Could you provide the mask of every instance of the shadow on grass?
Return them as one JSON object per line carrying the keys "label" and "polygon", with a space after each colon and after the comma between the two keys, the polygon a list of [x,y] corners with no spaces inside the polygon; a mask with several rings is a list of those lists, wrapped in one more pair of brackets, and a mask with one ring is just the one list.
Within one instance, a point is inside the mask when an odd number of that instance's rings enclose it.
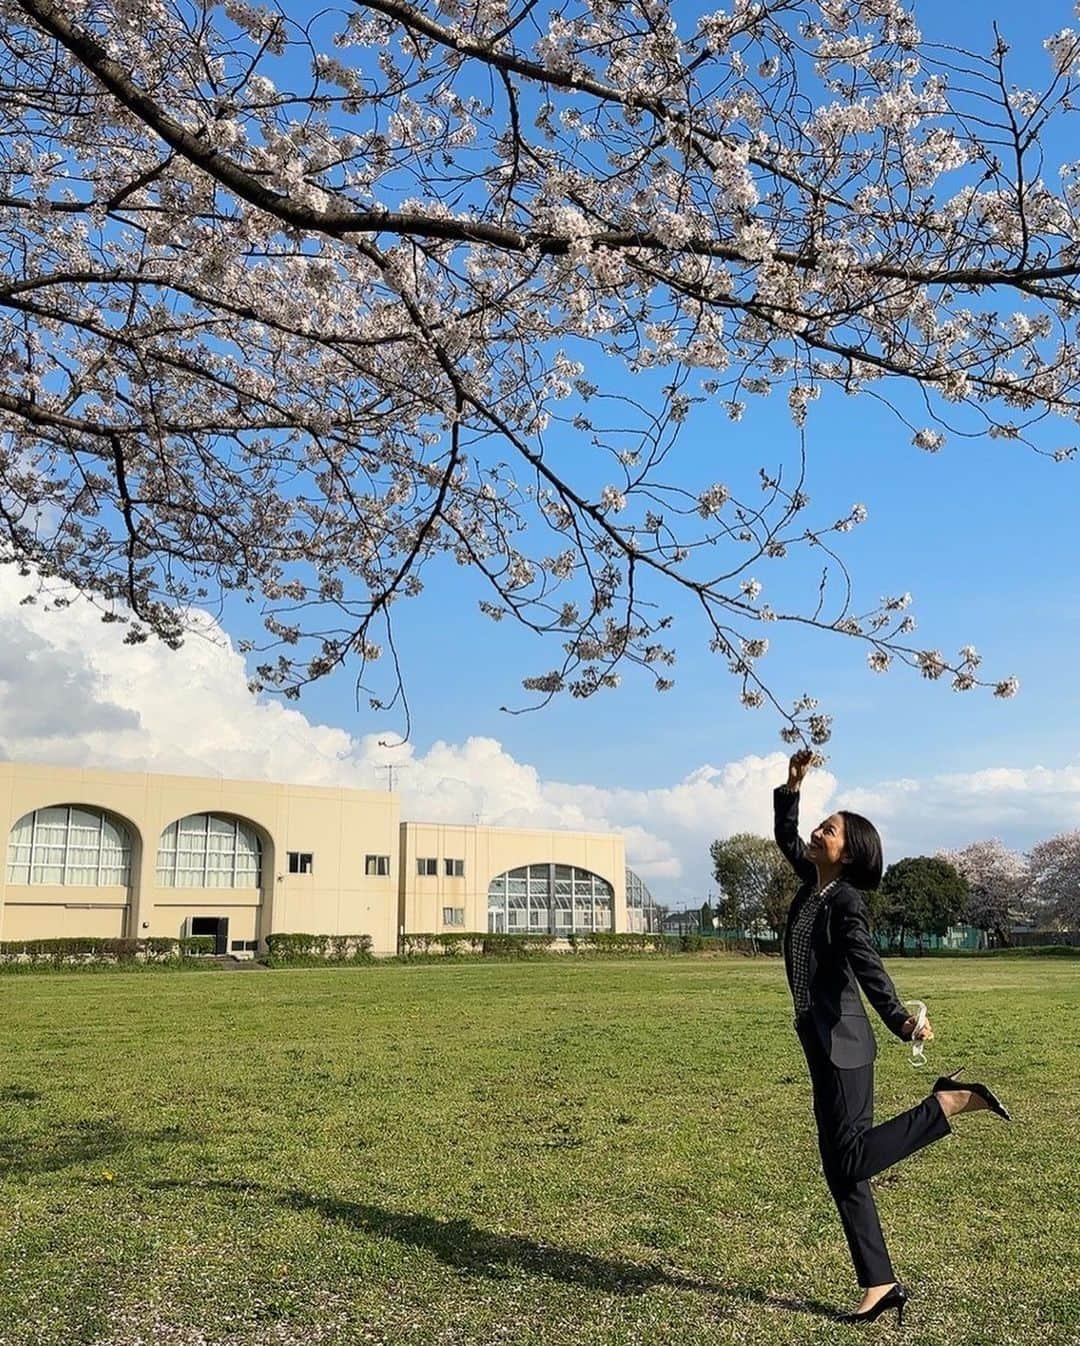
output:
{"label": "shadow on grass", "polygon": [[0,1141],[0,1170],[6,1175],[28,1175],[48,1173],[79,1164],[100,1161],[115,1154],[129,1144],[128,1132],[110,1119],[88,1119],[65,1123],[51,1130],[29,1135],[6,1137]]}
{"label": "shadow on grass", "polygon": [[35,1090],[12,1085],[0,1086],[0,1103],[8,1104],[21,1103],[32,1104],[41,1101],[42,1095]]}
{"label": "shadow on grass", "polygon": [[0,1173],[4,1176],[28,1176],[45,1174],[84,1164],[100,1163],[134,1147],[152,1147],[175,1144],[181,1133],[178,1127],[172,1126],[153,1132],[131,1132],[111,1117],[62,1121],[51,1128],[31,1133],[0,1138]]}
{"label": "shadow on grass", "polygon": [[446,1220],[409,1212],[395,1212],[372,1205],[290,1189],[276,1190],[255,1182],[210,1180],[193,1182],[166,1179],[150,1182],[152,1188],[185,1188],[261,1195],[290,1210],[317,1213],[326,1219],[380,1238],[389,1238],[405,1246],[424,1248],[445,1264],[466,1274],[506,1280],[515,1269],[611,1294],[638,1295],[653,1287],[665,1286],[758,1305],[773,1309],[837,1318],[837,1309],[818,1301],[772,1295],[755,1287],[725,1284],[666,1270],[659,1266],[605,1258],[519,1236],[492,1233],[466,1218]]}

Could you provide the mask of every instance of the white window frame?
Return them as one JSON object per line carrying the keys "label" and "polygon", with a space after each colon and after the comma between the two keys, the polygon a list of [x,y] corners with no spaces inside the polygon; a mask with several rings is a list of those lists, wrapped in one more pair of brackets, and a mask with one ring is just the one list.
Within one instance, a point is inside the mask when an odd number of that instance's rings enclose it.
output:
{"label": "white window frame", "polygon": [[[105,810],[89,805],[48,805],[47,808],[67,809],[64,827],[63,858],[59,864],[46,866],[35,860],[39,845],[44,847],[44,842],[38,843],[38,816],[44,809],[31,811],[30,842],[17,843],[30,851],[26,865],[13,863],[10,858],[12,843],[9,831],[7,882],[21,886],[20,880],[11,878],[12,869],[26,869],[26,886],[47,884],[45,880],[34,880],[34,868],[60,868],[60,878],[54,882],[60,886],[85,887],[130,887],[130,869],[132,844],[130,831],[119,818]],[[96,854],[96,866],[70,865],[72,814],[76,809],[83,813],[95,815],[98,822]],[[110,848],[110,853],[119,854],[120,864],[103,865],[105,829],[106,821],[121,836],[123,844],[117,849]],[[69,872],[74,868],[83,869],[96,868],[96,873],[93,881],[82,883],[69,879]],[[106,884],[102,880],[103,867],[110,873],[120,870],[119,882]],[[27,816],[18,818],[12,829]],[[78,849],[91,849],[85,846]]]}
{"label": "white window frame", "polygon": [[[155,880],[157,886],[181,889],[230,889],[243,891],[261,888],[262,879],[263,851],[261,840],[253,827],[238,815],[204,812],[173,819],[159,835]],[[182,884],[178,882],[180,874],[199,874],[199,869],[180,869],[180,856],[188,849],[180,846],[180,825],[189,817],[206,818],[205,845],[202,854],[201,884]],[[209,843],[211,817],[229,823],[233,826],[232,870],[214,868],[214,873],[230,873],[233,883],[226,885],[211,885],[206,882],[212,869],[209,862],[212,856],[220,859],[225,852],[212,852]],[[236,880],[239,874],[246,878],[253,873],[246,867],[238,868],[237,861],[241,858],[248,859],[248,851],[240,851],[238,846],[241,826],[251,833],[255,843],[255,856],[254,883],[237,884]],[[170,829],[175,829],[175,848],[170,851],[162,846],[162,839]],[[163,850],[170,862],[168,866],[162,866],[161,859]],[[170,876],[163,879],[163,872]]]}
{"label": "white window frame", "polygon": [[564,934],[611,930],[614,895],[612,883],[600,875],[577,866],[563,866],[555,863],[537,862],[532,865],[518,867],[495,876],[488,885],[488,929],[511,933],[538,932]]}

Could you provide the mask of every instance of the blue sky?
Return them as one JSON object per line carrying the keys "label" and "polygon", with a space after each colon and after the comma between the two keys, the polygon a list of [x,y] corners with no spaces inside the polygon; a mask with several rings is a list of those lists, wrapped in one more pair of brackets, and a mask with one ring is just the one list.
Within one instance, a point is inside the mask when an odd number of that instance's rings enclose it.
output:
{"label": "blue sky", "polygon": [[[870,510],[870,522],[838,541],[867,608],[883,594],[911,590],[920,624],[912,643],[954,651],[969,642],[984,654],[983,675],[1018,675],[1022,693],[1006,703],[981,690],[961,695],[901,667],[880,678],[865,669],[865,650],[851,641],[792,628],[767,630],[774,647],[761,668],[789,696],[808,689],[836,714],[829,764],[847,781],[869,781],[887,773],[910,775],[1015,762],[1070,760],[1077,750],[1078,694],[1075,674],[1080,638],[1076,520],[1080,463],[1057,464],[1003,441],[952,439],[938,456],[915,449],[903,424],[869,398],[833,398],[812,406],[807,432],[810,495],[827,516],[861,500]],[[620,690],[577,703],[565,697],[541,712],[511,717],[497,708],[526,702],[518,678],[556,662],[530,633],[491,624],[475,612],[480,590],[471,576],[451,566],[427,570],[427,590],[420,602],[401,605],[398,633],[409,682],[416,742],[486,733],[549,776],[608,785],[676,779],[699,761],[771,750],[779,743],[773,719],[738,706],[736,683],[706,648],[706,633],[692,613],[682,610],[674,632],[679,648],[675,690],[658,696],[647,677],[628,673]],[[749,480],[759,463],[793,460],[797,443],[781,398],[752,400],[742,423],[732,426],[719,411],[695,416],[672,463],[677,480]],[[1018,12],[1000,4],[916,5],[926,36],[988,48],[994,16],[1013,48],[1010,67],[1016,84],[1041,83],[1050,69],[1041,40],[1073,19],[1071,5],[1038,0]],[[365,729],[376,722],[354,709],[349,678],[305,692],[304,707],[333,722]],[[808,559],[766,562],[754,572],[762,579],[815,581]],[[1076,442],[1076,426],[1050,422],[1039,440],[1048,449]],[[1050,146],[1048,167],[1068,157],[1068,145]],[[926,421],[908,396],[900,394],[918,425]]]}
{"label": "blue sky", "polygon": [[[850,404],[835,413],[812,416],[808,432],[812,500],[835,500],[837,515],[857,499],[868,504],[870,521],[840,541],[859,591],[870,605],[882,594],[909,590],[915,595],[920,641],[951,652],[968,641],[984,654],[984,670],[1021,678],[1021,694],[1005,702],[982,690],[960,694],[898,666],[882,677],[868,672],[863,646],[836,636],[777,626],[768,631],[774,645],[761,667],[789,697],[807,689],[836,713],[830,763],[843,776],[865,781],[887,771],[906,775],[1034,758],[1058,761],[1076,752],[1080,699],[1075,669],[1080,647],[1080,602],[1076,540],[1077,464],[1056,464],[1003,441],[957,442],[933,457],[913,448],[903,427],[879,407]],[[657,695],[648,678],[628,673],[620,689],[582,702],[562,698],[540,712],[511,717],[497,708],[525,703],[519,675],[549,666],[531,633],[489,623],[476,612],[476,586],[466,573],[449,567],[436,578],[430,570],[424,598],[400,608],[399,644],[408,675],[415,739],[490,734],[550,776],[608,784],[673,778],[703,758],[767,751],[778,745],[776,720],[738,705],[738,684],[707,650],[705,628],[685,610],[675,629],[680,654],[674,690]],[[768,449],[770,433],[793,438],[779,405],[732,426],[718,416],[717,427],[731,440],[725,456],[755,464]],[[359,723],[345,678],[304,694],[304,708],[339,724],[375,723],[364,712]],[[817,572],[795,559],[770,563],[806,578],[809,589]],[[704,452],[700,440],[686,452]]]}

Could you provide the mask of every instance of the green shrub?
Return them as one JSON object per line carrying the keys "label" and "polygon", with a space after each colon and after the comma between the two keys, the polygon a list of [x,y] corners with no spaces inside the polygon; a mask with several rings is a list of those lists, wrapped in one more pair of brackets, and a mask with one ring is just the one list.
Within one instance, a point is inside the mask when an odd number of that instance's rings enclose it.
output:
{"label": "green shrub", "polygon": [[0,942],[0,959],[30,962],[55,966],[74,965],[96,961],[115,963],[120,962],[133,962],[139,952],[139,941],[115,938],[85,937],[74,937]]}
{"label": "green shrub", "polygon": [[444,955],[456,957],[466,954],[477,954],[481,952],[485,935],[481,932],[463,932],[454,931],[439,933],[435,938],[436,945],[441,948]]}
{"label": "green shrub", "polygon": [[430,932],[407,933],[401,936],[401,953],[405,956],[429,953],[437,935]]}
{"label": "green shrub", "polygon": [[456,931],[440,932],[415,932],[401,935],[401,955],[407,958],[435,953],[439,956],[460,956],[464,954],[478,954],[482,952],[484,941],[489,937],[483,932]]}
{"label": "green shrub", "polygon": [[554,942],[555,936],[548,934],[531,933],[523,934],[502,934],[488,933],[482,937],[482,951],[485,956],[500,956],[516,958],[525,958],[537,955],[548,951]]}
{"label": "green shrub", "polygon": [[483,951],[483,945],[486,935],[482,932],[454,932],[447,934],[430,932],[404,936],[405,945],[403,952],[410,954],[430,954],[435,957],[460,957],[467,954],[480,955]]}
{"label": "green shrub", "polygon": [[182,937],[177,942],[182,957],[214,955],[217,946],[215,937],[211,935],[194,935]]}
{"label": "green shrub", "polygon": [[143,941],[147,961],[170,960],[178,959],[180,955],[180,940],[173,937],[149,937]]}
{"label": "green shrub", "polygon": [[[524,958],[550,952],[557,939],[564,939],[572,952],[580,956],[596,955],[619,956],[667,955],[680,952],[696,952],[719,946],[717,941],[695,933],[682,936],[658,933],[597,931],[591,932],[568,932],[565,936],[532,932],[519,934],[456,932],[414,932],[402,935],[400,958],[405,959],[437,959],[447,956],[459,957],[479,953],[486,957]],[[732,950],[738,944],[749,950],[749,941],[731,941]],[[758,943],[762,951],[770,951],[769,942]]]}
{"label": "green shrub", "polygon": [[576,952],[580,948],[601,953],[637,954],[655,952],[663,936],[638,932],[594,931],[580,934],[573,937],[572,946]]}
{"label": "green shrub", "polygon": [[279,932],[267,936],[268,957],[266,961],[271,966],[291,966],[362,963],[372,961],[372,938],[368,935],[335,935]]}
{"label": "green shrub", "polygon": [[179,939],[168,937],[153,937],[141,940],[120,938],[78,937],[16,941],[0,941],[0,972],[73,968],[94,970],[121,966],[129,968],[145,965],[178,966],[197,955],[213,953],[216,942],[211,935]]}

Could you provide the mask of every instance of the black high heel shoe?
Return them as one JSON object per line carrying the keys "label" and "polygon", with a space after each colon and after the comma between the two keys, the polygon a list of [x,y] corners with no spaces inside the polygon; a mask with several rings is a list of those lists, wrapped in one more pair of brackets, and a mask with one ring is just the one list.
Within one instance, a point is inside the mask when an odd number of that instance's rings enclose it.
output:
{"label": "black high heel shoe", "polygon": [[981,1097],[987,1104],[989,1109],[1005,1120],[1012,1121],[1011,1116],[1006,1107],[986,1085],[976,1082],[972,1082],[964,1084],[954,1083],[956,1076],[960,1074],[964,1067],[960,1067],[947,1076],[939,1077],[932,1087],[932,1092],[936,1093],[958,1089],[964,1089]]}
{"label": "black high heel shoe", "polygon": [[932,1088],[932,1092],[937,1092],[953,1088],[962,1087],[952,1082],[966,1067],[959,1067],[947,1076],[938,1077]]}
{"label": "black high heel shoe", "polygon": [[902,1284],[897,1283],[869,1309],[863,1312],[852,1312],[839,1316],[839,1321],[848,1324],[870,1323],[883,1313],[895,1307],[897,1313],[897,1325],[902,1326],[904,1309],[909,1297],[907,1290]]}

